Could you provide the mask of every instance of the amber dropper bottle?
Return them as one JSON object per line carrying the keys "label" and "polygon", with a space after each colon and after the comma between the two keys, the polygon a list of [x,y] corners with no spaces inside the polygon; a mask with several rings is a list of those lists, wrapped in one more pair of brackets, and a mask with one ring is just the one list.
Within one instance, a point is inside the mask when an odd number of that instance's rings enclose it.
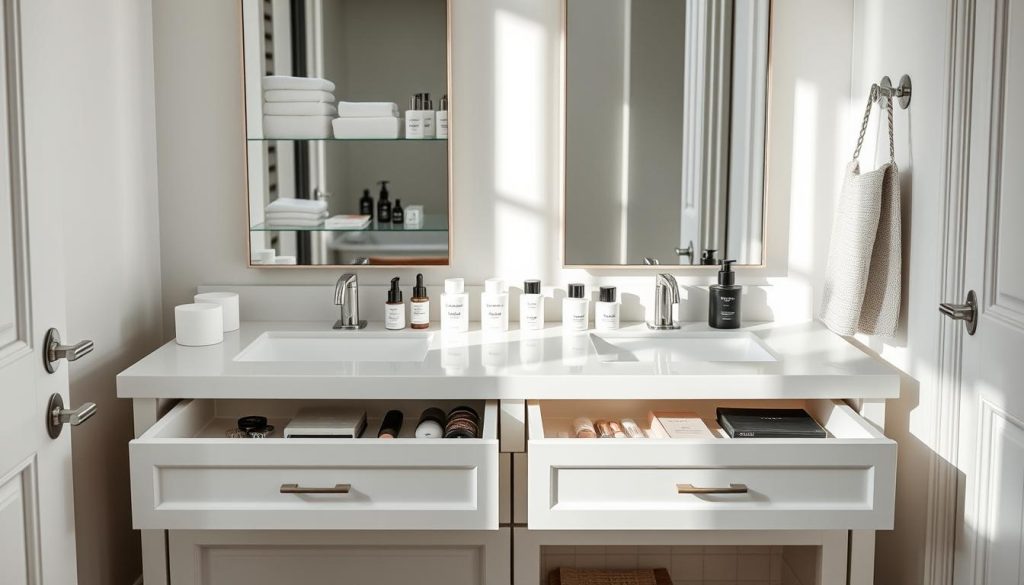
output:
{"label": "amber dropper bottle", "polygon": [[412,329],[425,329],[429,328],[429,300],[422,273],[416,275],[416,283],[413,289],[413,296],[410,303],[410,323]]}

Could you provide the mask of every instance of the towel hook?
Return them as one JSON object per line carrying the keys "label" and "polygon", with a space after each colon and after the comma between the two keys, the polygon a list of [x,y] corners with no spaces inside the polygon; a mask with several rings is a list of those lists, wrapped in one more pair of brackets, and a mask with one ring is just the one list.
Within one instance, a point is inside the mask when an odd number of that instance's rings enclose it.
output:
{"label": "towel hook", "polygon": [[883,77],[879,84],[872,85],[872,91],[875,97],[875,101],[879,102],[886,98],[891,97],[896,98],[901,109],[907,109],[910,105],[912,93],[912,86],[911,79],[909,75],[904,74],[900,79],[899,85],[893,88],[891,80],[888,76]]}

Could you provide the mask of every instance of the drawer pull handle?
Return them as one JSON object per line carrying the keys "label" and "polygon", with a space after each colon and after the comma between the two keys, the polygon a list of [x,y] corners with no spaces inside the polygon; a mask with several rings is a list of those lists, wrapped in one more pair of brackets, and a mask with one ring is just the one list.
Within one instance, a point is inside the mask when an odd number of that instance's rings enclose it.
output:
{"label": "drawer pull handle", "polygon": [[333,487],[304,487],[294,484],[282,484],[280,487],[280,493],[285,494],[348,494],[351,488],[351,484],[337,484]]}
{"label": "drawer pull handle", "polygon": [[749,492],[748,487],[744,484],[730,484],[729,487],[697,487],[691,484],[677,484],[677,489],[679,494],[694,494],[698,495],[717,494],[744,494]]}

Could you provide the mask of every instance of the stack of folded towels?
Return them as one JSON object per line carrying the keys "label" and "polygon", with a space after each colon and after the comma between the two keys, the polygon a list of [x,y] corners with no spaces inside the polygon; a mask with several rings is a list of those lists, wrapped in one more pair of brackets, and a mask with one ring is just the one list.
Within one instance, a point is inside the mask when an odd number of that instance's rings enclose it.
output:
{"label": "stack of folded towels", "polygon": [[400,135],[401,121],[397,104],[389,102],[342,102],[338,103],[337,113],[339,117],[333,121],[334,138],[342,139],[397,139]]}
{"label": "stack of folded towels", "polygon": [[286,198],[278,198],[265,207],[265,226],[270,227],[291,227],[304,228],[319,227],[328,216],[327,203],[323,200],[317,200]]}
{"label": "stack of folded towels", "polygon": [[292,139],[316,139],[329,138],[331,134],[331,122],[337,114],[334,94],[335,84],[331,81],[319,78],[292,77],[286,76],[264,76],[263,81],[264,98],[263,115],[263,129],[265,138]]}

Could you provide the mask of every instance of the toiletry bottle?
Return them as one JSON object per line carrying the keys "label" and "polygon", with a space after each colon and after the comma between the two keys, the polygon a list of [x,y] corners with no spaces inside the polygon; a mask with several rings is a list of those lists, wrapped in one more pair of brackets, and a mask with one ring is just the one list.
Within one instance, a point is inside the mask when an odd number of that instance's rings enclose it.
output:
{"label": "toiletry bottle", "polygon": [[401,199],[396,199],[393,207],[391,211],[392,219],[392,223],[400,226],[404,224],[404,211],[401,205]]}
{"label": "toiletry bottle", "polygon": [[469,320],[469,306],[468,296],[464,291],[464,278],[450,278],[445,280],[445,291],[442,295],[441,325],[442,331],[459,332],[468,332]]}
{"label": "toiletry bottle", "polygon": [[595,305],[595,328],[598,330],[614,330],[619,328],[620,322],[620,305],[617,301],[616,294],[616,287],[612,286],[601,286],[599,294],[599,300]]}
{"label": "toiletry bottle", "polygon": [[718,284],[709,286],[709,325],[714,328],[723,329],[733,329],[741,327],[741,299],[742,285],[735,285],[735,273],[730,269],[735,260],[723,260],[718,275]]}
{"label": "toiletry bottle", "polygon": [[422,98],[421,94],[417,94],[410,99],[410,109],[405,111],[405,139],[423,139],[423,127]]}
{"label": "toiletry bottle", "polygon": [[399,287],[399,278],[396,277],[391,280],[391,287],[387,295],[387,300],[385,308],[385,328],[391,330],[400,330],[405,328],[405,307]]}
{"label": "toiletry bottle", "polygon": [[509,326],[508,305],[508,295],[504,288],[504,280],[497,278],[486,279],[484,286],[484,291],[481,295],[481,329],[488,331],[508,331]]}
{"label": "toiletry bottle", "polygon": [[544,328],[544,298],[541,293],[541,280],[526,280],[524,283],[524,291],[520,298],[520,330],[540,330]]}
{"label": "toiletry bottle", "polygon": [[423,411],[419,419],[415,432],[415,437],[425,439],[438,439],[443,438],[444,426],[446,419],[446,414],[440,408],[432,407]]}
{"label": "toiletry bottle", "polygon": [[702,254],[700,264],[702,265],[709,266],[718,265],[719,263],[718,259],[716,258],[717,250],[713,249],[706,249]]}
{"label": "toiletry bottle", "polygon": [[370,194],[370,189],[363,189],[363,195],[359,201],[359,211],[361,215],[366,215],[370,216],[372,222],[374,215],[374,201]]}
{"label": "toiletry bottle", "polygon": [[448,123],[448,97],[445,93],[441,98],[439,106],[440,109],[436,112],[436,137],[439,139],[447,139],[449,134]]}
{"label": "toiletry bottle", "polygon": [[563,329],[566,331],[584,331],[588,329],[589,325],[589,300],[585,298],[585,288],[584,284],[578,283],[573,283],[568,285],[568,297],[563,300],[562,314],[563,322]]}
{"label": "toiletry bottle", "polygon": [[402,411],[396,410],[390,410],[385,414],[378,432],[377,438],[382,439],[393,439],[399,437],[404,417]]}
{"label": "toiletry bottle", "polygon": [[430,99],[429,93],[423,93],[423,108],[422,112],[423,134],[423,139],[433,139],[436,135],[435,114],[433,110],[433,105]]}
{"label": "toiletry bottle", "polygon": [[377,215],[379,225],[384,225],[391,222],[391,203],[389,199],[389,194],[387,186],[390,181],[384,180],[379,182],[381,187],[377,204]]}
{"label": "toiletry bottle", "polygon": [[413,296],[410,301],[410,321],[412,329],[425,329],[429,328],[429,299],[427,295],[427,290],[424,284],[423,274],[417,274],[416,279],[416,284],[413,290]]}

